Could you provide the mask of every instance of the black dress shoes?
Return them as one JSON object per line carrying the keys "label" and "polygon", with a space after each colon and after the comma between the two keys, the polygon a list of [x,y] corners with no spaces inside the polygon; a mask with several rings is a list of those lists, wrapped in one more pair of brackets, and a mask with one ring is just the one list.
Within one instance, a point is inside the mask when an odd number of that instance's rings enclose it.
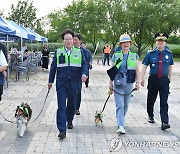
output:
{"label": "black dress shoes", "polygon": [[76,110],[75,113],[76,115],[80,115],[80,111],[78,110]]}
{"label": "black dress shoes", "polygon": [[67,127],[69,129],[73,129],[73,125],[72,122],[68,122]]}
{"label": "black dress shoes", "polygon": [[165,123],[162,123],[161,128],[162,130],[166,130],[166,129],[170,128],[170,125]]}
{"label": "black dress shoes", "polygon": [[155,123],[154,117],[149,117],[148,122],[151,123]]}
{"label": "black dress shoes", "polygon": [[66,132],[62,131],[58,134],[59,139],[61,140],[65,138],[66,138]]}

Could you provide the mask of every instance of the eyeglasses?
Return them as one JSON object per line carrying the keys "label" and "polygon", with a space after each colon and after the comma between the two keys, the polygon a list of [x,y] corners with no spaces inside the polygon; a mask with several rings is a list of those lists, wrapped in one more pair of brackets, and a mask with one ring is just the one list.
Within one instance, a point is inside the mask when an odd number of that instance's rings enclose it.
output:
{"label": "eyeglasses", "polygon": [[68,38],[66,39],[65,37],[64,41],[72,41],[74,39],[72,38]]}

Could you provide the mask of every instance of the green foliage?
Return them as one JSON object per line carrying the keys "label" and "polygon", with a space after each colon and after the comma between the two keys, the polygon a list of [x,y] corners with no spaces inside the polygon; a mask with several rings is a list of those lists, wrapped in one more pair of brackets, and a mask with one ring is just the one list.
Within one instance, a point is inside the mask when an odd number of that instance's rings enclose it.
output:
{"label": "green foliage", "polygon": [[17,5],[18,6],[14,6],[14,4],[12,4],[11,9],[11,13],[9,13],[9,18],[7,19],[12,20],[15,22],[19,24],[21,24],[26,27],[34,28],[36,23],[36,9],[33,5],[33,2],[29,3],[29,0],[20,0]]}
{"label": "green foliage", "polygon": [[35,29],[36,33],[37,33],[43,36],[45,35],[44,31],[42,27],[42,21],[43,20],[40,19],[36,20],[36,28]]}
{"label": "green foliage", "polygon": [[134,44],[137,49],[139,55],[150,45],[154,45],[154,34],[158,32],[167,32],[168,34],[177,32],[180,26],[180,20],[178,20],[180,12],[180,1],[174,0],[135,0],[79,0],[74,2],[63,10],[56,11],[48,16],[51,22],[52,29],[48,35],[49,40],[59,42],[61,33],[65,28],[69,28],[77,33],[81,33],[85,42],[92,44],[95,50],[97,42],[105,42],[107,41],[111,43],[113,48],[114,48],[119,39],[119,36],[124,33],[129,33],[133,40]]}
{"label": "green foliage", "polygon": [[180,37],[173,35],[174,36],[170,36],[167,42],[171,44],[180,44]]}
{"label": "green foliage", "polygon": [[173,49],[171,50],[173,54],[173,57],[178,58],[176,57],[180,58],[180,48],[175,48],[177,49]]}

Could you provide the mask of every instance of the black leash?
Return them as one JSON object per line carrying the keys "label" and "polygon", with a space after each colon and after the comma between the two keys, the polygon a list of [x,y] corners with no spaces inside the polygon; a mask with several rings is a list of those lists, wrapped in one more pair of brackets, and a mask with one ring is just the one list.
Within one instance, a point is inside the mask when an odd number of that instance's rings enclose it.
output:
{"label": "black leash", "polygon": [[101,113],[103,112],[108,101],[112,93],[110,94],[109,94],[105,102],[102,110]]}
{"label": "black leash", "polygon": [[136,90],[137,90],[137,88],[133,88],[135,89],[131,90],[131,92],[127,94],[122,94],[118,92],[113,89],[114,93],[115,93],[122,96],[128,96],[129,95]]}
{"label": "black leash", "polygon": [[50,89],[48,89],[48,91],[46,95],[45,99],[43,103],[43,106],[40,112],[37,117],[33,120],[28,123],[31,123],[37,120],[41,114],[44,108],[46,100],[50,91]]}
{"label": "black leash", "polygon": [[11,123],[16,124],[16,123],[10,120],[9,120],[3,116],[3,115],[0,111],[0,114],[3,118],[4,120]]}
{"label": "black leash", "polygon": [[[41,114],[44,108],[46,100],[50,91],[50,89],[48,89],[48,91],[44,101],[43,106],[38,116],[31,122],[29,123],[31,123],[37,120]],[[17,124],[17,123],[7,119],[7,117],[6,119],[0,111],[0,115],[2,116],[5,121],[15,124]]]}
{"label": "black leash", "polygon": [[[137,90],[137,88],[133,88],[135,89],[131,90],[131,92],[127,94],[122,94],[118,92],[113,89],[113,92],[118,94],[119,95],[124,96],[128,96],[129,95],[136,90]],[[101,113],[103,112],[110,97],[112,93],[110,93],[107,98],[105,102],[102,110]]]}

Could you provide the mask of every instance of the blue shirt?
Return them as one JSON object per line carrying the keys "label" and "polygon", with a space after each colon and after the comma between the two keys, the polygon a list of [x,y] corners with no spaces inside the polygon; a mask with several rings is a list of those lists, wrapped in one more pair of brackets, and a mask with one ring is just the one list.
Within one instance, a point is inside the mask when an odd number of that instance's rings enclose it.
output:
{"label": "blue shirt", "polygon": [[[143,64],[148,66],[149,64],[150,66],[150,74],[154,74],[156,75],[158,71],[159,55],[160,51],[156,48],[152,51],[147,53],[142,63]],[[168,75],[169,71],[169,66],[174,64],[173,57],[171,51],[170,52],[166,46],[161,52],[162,52],[163,60],[162,58],[163,66],[163,75]]]}
{"label": "blue shirt", "polygon": [[120,46],[115,48],[115,52],[122,50],[122,48]]}

